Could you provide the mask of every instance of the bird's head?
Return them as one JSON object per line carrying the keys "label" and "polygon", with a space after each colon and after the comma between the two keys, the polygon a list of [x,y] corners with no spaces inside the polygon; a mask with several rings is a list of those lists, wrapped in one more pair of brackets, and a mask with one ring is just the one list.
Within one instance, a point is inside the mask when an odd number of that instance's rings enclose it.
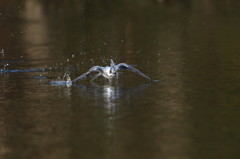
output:
{"label": "bird's head", "polygon": [[110,67],[115,67],[115,64],[111,58],[110,61]]}
{"label": "bird's head", "polygon": [[116,75],[116,71],[115,67],[111,66],[109,67],[107,66],[104,71],[104,74],[106,78],[112,78]]}

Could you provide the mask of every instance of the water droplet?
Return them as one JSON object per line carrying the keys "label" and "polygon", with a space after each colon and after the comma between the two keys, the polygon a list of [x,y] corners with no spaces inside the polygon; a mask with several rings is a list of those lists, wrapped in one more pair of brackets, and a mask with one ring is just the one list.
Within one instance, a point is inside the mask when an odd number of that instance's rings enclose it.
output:
{"label": "water droplet", "polygon": [[3,66],[4,71],[5,70],[7,66],[8,68],[9,64],[8,63],[4,65]]}
{"label": "water droplet", "polygon": [[1,49],[0,54],[4,54],[4,49]]}
{"label": "water droplet", "polygon": [[143,50],[139,49],[137,52],[137,54],[141,54],[139,53]]}

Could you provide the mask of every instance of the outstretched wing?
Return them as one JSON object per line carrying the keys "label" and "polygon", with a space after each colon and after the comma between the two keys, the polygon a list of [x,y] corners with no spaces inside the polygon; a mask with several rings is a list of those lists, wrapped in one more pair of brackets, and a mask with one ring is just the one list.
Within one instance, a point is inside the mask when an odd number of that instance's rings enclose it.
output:
{"label": "outstretched wing", "polygon": [[73,80],[72,82],[75,82],[79,80],[82,80],[88,77],[88,75],[92,72],[102,72],[102,67],[98,66],[95,66],[91,68],[90,67],[89,71],[88,71],[80,76]]}
{"label": "outstretched wing", "polygon": [[140,75],[141,76],[151,81],[153,80],[146,75],[137,69],[132,66],[125,63],[121,63],[117,65],[116,66],[116,70],[128,70]]}

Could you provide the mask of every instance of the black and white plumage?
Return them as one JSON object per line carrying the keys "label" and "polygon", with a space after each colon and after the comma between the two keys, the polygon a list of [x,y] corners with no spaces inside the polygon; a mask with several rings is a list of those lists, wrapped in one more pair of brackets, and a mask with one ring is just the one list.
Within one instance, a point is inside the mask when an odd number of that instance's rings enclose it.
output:
{"label": "black and white plumage", "polygon": [[116,65],[115,64],[111,58],[110,62],[110,66],[103,67],[101,66],[94,66],[91,68],[85,73],[73,80],[72,82],[76,82],[76,81],[85,79],[86,78],[93,72],[99,72],[90,80],[92,81],[99,77],[100,76],[102,76],[110,80],[114,77],[117,77],[118,73],[118,71],[124,70],[128,70],[133,72],[149,80],[149,81],[153,81],[153,80],[143,73],[137,69],[132,66],[125,63],[120,63]]}

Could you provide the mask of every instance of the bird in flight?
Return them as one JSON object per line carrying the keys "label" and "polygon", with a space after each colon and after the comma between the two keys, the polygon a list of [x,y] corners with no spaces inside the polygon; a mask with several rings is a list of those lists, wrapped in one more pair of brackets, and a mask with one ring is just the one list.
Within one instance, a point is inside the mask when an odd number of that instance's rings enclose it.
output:
{"label": "bird in flight", "polygon": [[81,75],[72,81],[72,82],[76,82],[76,81],[85,79],[93,72],[99,72],[96,75],[95,74],[91,80],[91,82],[97,78],[101,76],[102,76],[110,80],[115,77],[118,77],[118,71],[124,70],[128,70],[133,72],[147,79],[152,82],[156,81],[154,80],[153,80],[143,73],[137,69],[132,66],[125,63],[120,63],[116,65],[111,58],[110,62],[110,66],[103,67],[101,66],[94,66],[91,68],[85,73]]}

